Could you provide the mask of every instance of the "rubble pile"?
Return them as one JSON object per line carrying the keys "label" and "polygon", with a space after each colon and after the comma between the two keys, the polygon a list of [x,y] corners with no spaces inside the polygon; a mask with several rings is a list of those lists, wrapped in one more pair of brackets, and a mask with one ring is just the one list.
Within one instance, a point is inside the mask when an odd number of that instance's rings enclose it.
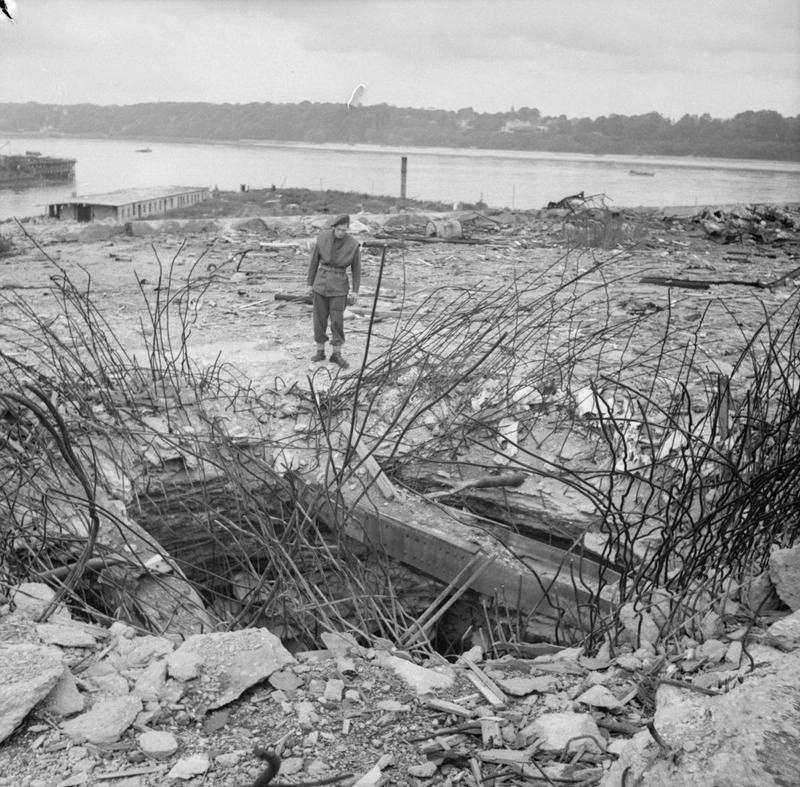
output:
{"label": "rubble pile", "polygon": [[[682,773],[686,784],[708,784],[707,778],[734,784],[744,773],[760,779],[768,749],[770,784],[795,777],[796,751],[788,742],[800,740],[792,698],[800,672],[800,610],[791,613],[755,595],[741,597],[760,607],[757,619],[729,598],[725,629],[701,643],[684,637],[669,656],[633,624],[617,645],[607,644],[591,657],[581,647],[529,646],[528,653],[492,657],[475,646],[451,663],[437,657],[421,662],[385,641],[366,648],[347,635],[323,633],[321,649],[290,654],[267,628],[181,637],[148,635],[119,622],[106,627],[79,621],[59,606],[46,622],[36,622],[54,595],[46,586],[29,584],[11,589],[0,611],[0,716],[0,785],[34,787],[124,783],[128,787],[206,783],[232,787],[254,779],[264,765],[252,754],[255,746],[271,748],[282,757],[281,776],[290,783],[351,772],[343,784],[401,785],[474,784],[501,777],[510,785],[550,780],[556,783],[622,785],[626,778],[671,779]],[[794,580],[778,579],[784,590],[798,595],[798,550],[776,562],[793,565]],[[765,574],[753,587],[774,597],[775,589]],[[785,746],[769,748],[779,730]]]}
{"label": "rubble pile", "polygon": [[[624,253],[597,258],[561,256],[546,271],[517,270],[498,286],[442,287],[393,313],[403,328],[364,364],[357,377],[285,376],[260,393],[223,378],[221,365],[194,373],[184,344],[209,287],[258,280],[242,267],[253,246],[241,243],[222,268],[209,261],[206,275],[178,287],[161,277],[153,305],[148,367],[130,362],[109,333],[96,334],[103,317],[68,279],[53,290],[69,325],[68,340],[45,324],[38,356],[60,355],[51,422],[28,416],[53,397],[46,387],[26,399],[28,367],[11,358],[9,364],[21,373],[8,385],[19,388],[9,412],[22,444],[53,466],[19,485],[19,497],[9,515],[34,540],[49,538],[52,550],[36,571],[43,576],[78,575],[82,558],[73,538],[92,533],[104,551],[91,598],[133,624],[159,629],[169,621],[193,631],[211,616],[254,624],[253,611],[282,637],[311,638],[318,621],[306,608],[308,563],[270,557],[286,532],[302,533],[309,511],[338,536],[350,526],[346,518],[325,515],[325,501],[341,494],[346,508],[372,507],[371,516],[423,522],[435,511],[453,522],[477,516],[481,534],[463,536],[489,553],[505,545],[502,532],[488,534],[487,521],[508,525],[532,538],[578,543],[600,555],[599,586],[590,591],[589,606],[614,597],[615,583],[649,603],[654,590],[667,592],[671,625],[705,602],[706,584],[726,581],[711,571],[725,552],[727,566],[738,575],[755,554],[762,564],[778,527],[791,539],[796,518],[773,504],[768,512],[746,492],[753,479],[779,486],[797,447],[793,441],[763,442],[754,437],[760,423],[778,419],[793,434],[796,350],[789,337],[764,359],[745,354],[721,365],[672,353],[685,342],[680,324],[674,331],[659,311],[595,306],[609,286],[602,276]],[[379,597],[385,590],[361,571],[366,551],[343,550],[329,538],[326,553],[352,556],[342,582],[343,563],[311,564],[337,619],[361,611],[353,596]],[[403,635],[383,607],[356,623],[363,635]],[[790,337],[793,314],[789,298],[767,329]],[[753,539],[724,538],[742,512],[757,526]],[[568,636],[600,636],[609,622],[603,616],[586,630],[578,615]],[[66,447],[99,482],[94,502]],[[653,571],[642,573],[631,557],[650,551]],[[716,546],[689,560],[704,533]],[[671,587],[661,588],[657,566],[670,567]],[[20,581],[32,567],[23,555],[14,578]],[[179,340],[167,335],[172,307]],[[287,247],[279,246],[274,262],[283,269]],[[542,568],[530,558],[525,567],[535,578]],[[261,605],[268,600],[273,609],[293,610],[277,617]],[[49,517],[37,511],[38,500],[47,498]],[[423,612],[426,601],[415,601],[408,614]],[[240,230],[249,237],[256,232],[250,219]],[[60,429],[65,433],[51,446],[46,437]],[[60,502],[47,489],[63,483]],[[407,583],[394,573],[390,580],[399,590]],[[546,601],[553,610],[564,606],[561,598]],[[652,324],[665,334],[653,343]],[[299,590],[275,593],[288,583]],[[671,564],[678,553],[685,566]]]}
{"label": "rubble pile", "polygon": [[730,243],[753,242],[760,244],[779,244],[792,240],[796,241],[800,232],[800,216],[797,209],[792,210],[771,205],[739,205],[728,210],[705,208],[693,218],[694,222],[700,225],[710,238],[716,242],[725,244]]}
{"label": "rubble pile", "polygon": [[[798,477],[798,295],[791,274],[797,238],[779,211],[787,237],[765,234],[722,258],[709,256],[712,238],[678,236],[684,219],[608,209],[582,200],[539,212],[480,211],[362,219],[353,225],[365,243],[365,282],[384,282],[348,320],[363,359],[349,376],[287,358],[267,342],[259,357],[279,368],[256,382],[228,365],[223,351],[210,347],[211,363],[198,365],[190,340],[213,316],[234,327],[285,317],[273,343],[288,345],[304,304],[290,293],[310,242],[326,217],[252,218],[191,227],[206,250],[183,271],[178,240],[171,266],[136,274],[146,307],[137,311],[144,349],[134,354],[116,332],[129,304],[109,318],[57,262],[50,290],[37,298],[4,296],[0,437],[3,441],[0,588],[0,688],[0,773],[31,771],[24,787],[118,782],[133,787],[178,782],[240,785],[264,767],[252,753],[254,743],[278,750],[288,783],[351,772],[350,784],[566,783],[624,785],[644,774],[731,783],[731,773],[790,774],[792,756],[770,744],[777,728],[766,714],[736,719],[735,708],[758,699],[787,714],[779,734],[794,741],[787,689],[797,672]],[[663,295],[641,285],[642,266],[669,274],[753,264],[755,241],[769,260],[753,322],[731,291]],[[137,237],[96,226],[104,267],[132,263]],[[734,751],[726,724],[750,731]],[[724,720],[699,731],[692,720],[707,713]]]}

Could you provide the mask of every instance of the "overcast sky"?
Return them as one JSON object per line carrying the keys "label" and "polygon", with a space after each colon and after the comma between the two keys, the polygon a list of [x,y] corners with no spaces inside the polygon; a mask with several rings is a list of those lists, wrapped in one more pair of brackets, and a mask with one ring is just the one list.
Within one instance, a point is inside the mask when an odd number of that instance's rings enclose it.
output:
{"label": "overcast sky", "polygon": [[0,101],[21,102],[127,104],[149,101],[268,102],[346,102],[356,84],[365,83],[364,103],[453,110],[469,106],[483,113],[535,106],[544,114],[574,117],[657,112],[676,119],[686,113],[728,118],[744,110],[773,109],[788,117],[800,114],[800,0],[6,0],[15,7],[16,26],[0,16]]}

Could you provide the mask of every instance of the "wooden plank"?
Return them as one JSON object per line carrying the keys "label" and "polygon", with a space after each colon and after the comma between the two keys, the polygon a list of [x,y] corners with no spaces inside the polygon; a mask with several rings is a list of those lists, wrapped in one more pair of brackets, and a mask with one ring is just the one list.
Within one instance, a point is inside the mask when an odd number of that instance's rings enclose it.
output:
{"label": "wooden plank", "polygon": [[504,709],[507,705],[499,699],[481,680],[477,675],[467,671],[466,676],[475,686],[484,697],[485,700],[495,709]]}
{"label": "wooden plank", "polygon": [[361,460],[361,464],[367,471],[372,479],[374,480],[386,500],[393,500],[397,495],[396,489],[384,472],[363,440],[357,440],[355,446],[356,452]]}
{"label": "wooden plank", "polygon": [[640,278],[640,283],[653,284],[670,287],[676,287],[694,289],[709,289],[712,285],[716,286],[721,285],[729,285],[750,286],[760,288],[764,288],[769,286],[758,280],[723,279],[707,280],[697,280],[658,276],[645,276]]}
{"label": "wooden plank", "polygon": [[449,715],[460,716],[467,719],[474,718],[477,714],[476,710],[467,708],[452,702],[432,697],[424,697],[421,702],[423,706],[435,711]]}
{"label": "wooden plank", "polygon": [[530,750],[489,749],[479,752],[479,756],[482,761],[494,764],[523,764],[532,762],[532,754]]}
{"label": "wooden plank", "polygon": [[[416,629],[403,639],[403,645],[407,647],[415,642],[420,636],[427,639],[427,632],[469,588],[479,576],[487,570],[496,559],[495,555],[485,557],[482,552],[478,552],[459,574],[455,576],[434,602],[435,606],[429,607],[415,623]],[[483,556],[483,558],[471,574],[466,577],[466,571],[473,567],[473,562]]]}
{"label": "wooden plank", "polygon": [[652,284],[669,287],[679,287],[693,289],[707,290],[710,286],[707,282],[660,276],[645,276],[640,278],[639,283],[648,284]]}
{"label": "wooden plank", "polygon": [[464,663],[470,669],[497,699],[500,703],[504,705],[508,704],[508,699],[500,687],[479,667],[469,658],[465,655],[462,655],[459,660],[459,663]]}

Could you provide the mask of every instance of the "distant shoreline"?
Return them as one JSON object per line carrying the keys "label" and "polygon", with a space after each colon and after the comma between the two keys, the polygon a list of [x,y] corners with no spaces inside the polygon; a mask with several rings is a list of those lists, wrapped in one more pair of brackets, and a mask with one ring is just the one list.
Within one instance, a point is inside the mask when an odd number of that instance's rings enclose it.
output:
{"label": "distant shoreline", "polygon": [[467,150],[569,153],[585,155],[682,156],[793,162],[800,163],[799,119],[764,109],[743,111],[730,118],[713,118],[709,115],[686,114],[676,120],[658,113],[572,118],[542,114],[538,109],[525,107],[496,112],[477,112],[470,107],[454,110],[369,104],[349,112],[343,103],[318,102],[280,103],[267,102],[227,103],[196,101],[153,101],[119,105],[42,103],[35,102],[0,102],[4,120],[0,127],[16,133],[84,132],[94,135],[113,134],[115,139],[144,137],[213,143],[264,138],[287,142],[396,145],[404,148],[451,147]]}

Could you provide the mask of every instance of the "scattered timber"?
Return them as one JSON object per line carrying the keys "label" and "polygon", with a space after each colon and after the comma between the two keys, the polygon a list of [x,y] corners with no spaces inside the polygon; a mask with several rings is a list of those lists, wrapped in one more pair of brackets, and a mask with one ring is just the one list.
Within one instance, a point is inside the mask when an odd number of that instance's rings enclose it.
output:
{"label": "scattered timber", "polygon": [[309,295],[305,295],[286,293],[276,293],[273,300],[300,303],[311,305],[312,303],[312,297]]}
{"label": "scattered timber", "polygon": [[433,492],[425,496],[429,499],[436,499],[437,497],[450,496],[469,488],[512,487],[519,487],[525,480],[526,474],[520,471],[515,471],[512,470],[496,474],[487,474],[474,478],[465,480],[452,485],[451,489]]}
{"label": "scattered timber", "polygon": [[[273,300],[309,305],[313,304],[311,295],[285,293],[276,293]],[[347,306],[347,311],[360,316],[372,316],[372,306]],[[381,310],[374,313],[375,320],[379,320],[391,317],[397,317],[401,309],[392,307],[392,310]]]}
{"label": "scattered timber", "polygon": [[780,285],[789,280],[800,276],[800,267],[797,267],[786,274],[773,281],[768,283],[767,286],[769,288],[773,288]]}
{"label": "scattered timber", "polygon": [[[435,237],[416,234],[404,234],[402,237],[404,241],[419,243],[447,243],[473,245],[491,245],[495,246],[508,244],[500,243],[495,239],[465,238]],[[374,236],[378,239],[395,240],[394,236],[381,234],[377,234]]]}
{"label": "scattered timber", "polygon": [[708,290],[711,286],[726,285],[731,285],[750,286],[764,289],[770,285],[758,280],[752,281],[748,280],[732,279],[697,280],[657,276],[645,276],[640,279],[640,283],[647,284],[653,284],[661,286],[703,290]]}
{"label": "scattered timber", "polygon": [[380,236],[386,239],[380,240],[372,240],[368,239],[361,242],[361,246],[364,248],[375,248],[379,249],[392,248],[398,248],[403,249],[407,247],[407,245],[404,241],[396,239],[391,239]]}

